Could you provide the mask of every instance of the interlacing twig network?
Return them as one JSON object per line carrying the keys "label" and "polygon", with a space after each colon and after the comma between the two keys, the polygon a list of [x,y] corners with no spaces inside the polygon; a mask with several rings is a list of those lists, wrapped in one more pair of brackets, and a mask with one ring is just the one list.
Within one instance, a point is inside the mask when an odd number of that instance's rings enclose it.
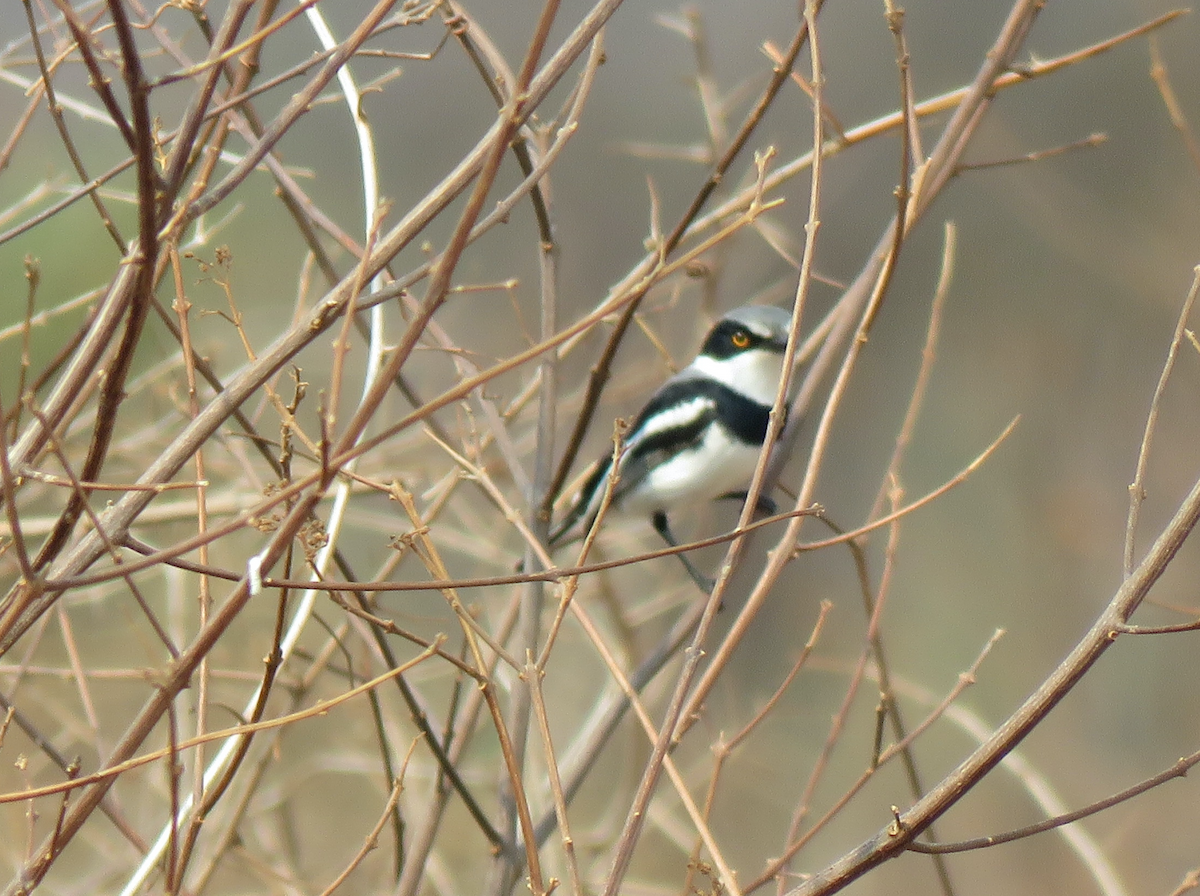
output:
{"label": "interlacing twig network", "polygon": [[[1111,860],[1078,821],[1186,774],[1200,755],[1163,756],[1158,774],[1073,810],[1018,747],[1115,642],[1133,634],[1180,634],[1196,624],[1134,625],[1131,619],[1200,519],[1199,481],[1144,551],[1143,497],[1168,389],[1190,350],[1193,288],[1181,311],[1135,463],[1120,588],[1066,658],[996,727],[962,705],[963,693],[997,664],[999,634],[972,646],[958,682],[914,683],[886,634],[898,604],[908,528],[990,470],[1021,425],[1001,418],[914,499],[905,485],[955,301],[959,226],[926,222],[956,176],[1064,156],[1103,142],[1100,135],[985,163],[969,155],[999,96],[1160,33],[1179,11],[1057,58],[1020,61],[1044,2],[1015,0],[964,87],[923,99],[923,60],[904,10],[887,0],[872,20],[893,48],[886,115],[854,125],[838,107],[847,61],[830,52],[842,12],[815,0],[788,6],[788,33],[764,33],[748,86],[724,88],[704,10],[665,13],[639,40],[690,49],[703,137],[688,147],[606,138],[607,86],[645,12],[613,0],[565,10],[554,0],[498,23],[493,9],[443,0],[338,4],[79,2],[24,3],[26,29],[0,50],[0,86],[15,109],[0,164],[11,188],[0,240],[25,277],[0,326],[0,496],[4,504],[0,617],[0,788],[9,894],[37,889],[194,893],[232,890],[548,893],[628,893],[641,886],[698,893],[832,893],[907,851],[923,853],[942,893],[970,892],[947,855],[1056,830],[1102,893],[1125,892]],[[622,458],[622,427],[610,425],[689,359],[713,319],[747,301],[790,309],[790,331],[768,434],[744,502],[687,516],[681,545],[651,546],[643,522],[621,518],[612,481],[586,537],[552,551],[547,537],[593,447]],[[863,401],[863,369],[913,287],[897,285],[914,241],[942,227],[940,270],[925,273],[924,339],[891,375],[911,386],[884,466],[854,473],[875,494],[865,511],[826,504],[841,431]],[[579,156],[600,145],[688,178],[685,196],[656,173],[608,242],[636,260],[590,305],[578,290]],[[831,291],[823,265],[838,165],[865,146],[884,147],[895,189],[849,284]],[[1049,818],[948,843],[932,825],[1001,765]],[[777,670],[764,661],[764,698],[721,710],[769,628],[799,618]],[[1185,148],[1196,143],[1156,43],[1154,83]],[[959,728],[974,740],[954,763],[921,757],[923,744]],[[735,283],[739,254],[760,252],[778,272],[774,285]],[[716,573],[706,594],[667,561],[679,552]],[[836,595],[807,592],[807,565],[838,567]],[[831,715],[796,713],[832,677]],[[742,779],[768,765],[781,792],[769,798]],[[73,297],[62,292],[63,266],[79,262]],[[26,158],[47,145],[53,171]]]}

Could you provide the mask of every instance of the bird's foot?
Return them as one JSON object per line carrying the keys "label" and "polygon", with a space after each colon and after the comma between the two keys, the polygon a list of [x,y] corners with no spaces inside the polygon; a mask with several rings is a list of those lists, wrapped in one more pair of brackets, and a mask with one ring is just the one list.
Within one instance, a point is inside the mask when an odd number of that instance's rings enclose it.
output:
{"label": "bird's foot", "polygon": [[[715,580],[703,574],[695,565],[687,554],[680,552],[675,555],[683,565],[689,576],[701,591],[707,594],[711,594],[715,586]],[[679,545],[670,528],[668,518],[664,512],[658,511],[652,515],[652,525],[667,544],[676,549]]]}

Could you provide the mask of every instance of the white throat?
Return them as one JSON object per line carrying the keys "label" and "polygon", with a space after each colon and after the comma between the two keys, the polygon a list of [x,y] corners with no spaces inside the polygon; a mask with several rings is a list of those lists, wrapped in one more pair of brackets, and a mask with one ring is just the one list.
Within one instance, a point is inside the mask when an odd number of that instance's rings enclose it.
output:
{"label": "white throat", "polygon": [[722,359],[717,359],[704,355],[697,356],[689,367],[698,374],[716,381],[762,405],[770,406],[774,403],[781,379],[783,358],[781,354],[764,350],[753,350]]}

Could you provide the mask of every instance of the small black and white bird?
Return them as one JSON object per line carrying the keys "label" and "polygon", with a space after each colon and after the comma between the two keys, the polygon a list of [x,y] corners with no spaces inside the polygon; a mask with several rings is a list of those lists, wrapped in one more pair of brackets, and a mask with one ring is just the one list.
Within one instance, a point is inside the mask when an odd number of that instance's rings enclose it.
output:
{"label": "small black and white bird", "polygon": [[[649,515],[655,528],[671,546],[676,544],[667,520],[667,511],[724,497],[744,496],[766,437],[770,415],[783,371],[783,358],[790,327],[790,312],[771,306],[744,306],[728,313],[712,328],[695,360],[664,383],[638,414],[628,432],[618,463],[610,511]],[[562,521],[550,531],[551,546],[582,537],[593,525],[606,489],[612,463],[611,454],[597,462]],[[679,555],[698,584],[703,580],[684,556]]]}

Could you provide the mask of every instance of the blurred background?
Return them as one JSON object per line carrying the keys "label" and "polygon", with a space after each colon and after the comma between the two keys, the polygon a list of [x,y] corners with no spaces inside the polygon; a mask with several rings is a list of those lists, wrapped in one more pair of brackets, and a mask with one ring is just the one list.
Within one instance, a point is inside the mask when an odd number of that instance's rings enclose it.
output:
{"label": "blurred background", "polygon": [[[930,390],[901,477],[911,499],[952,478],[1019,414],[1016,432],[972,479],[904,522],[883,630],[910,724],[927,710],[918,693],[945,694],[998,628],[1006,631],[960,703],[994,728],[1042,682],[1095,619],[1120,584],[1129,493],[1147,412],[1200,252],[1200,171],[1151,77],[1151,39],[1139,38],[1051,76],[1001,92],[965,157],[974,165],[1012,160],[1104,134],[1105,141],[1041,160],[962,171],[912,235],[839,417],[815,497],[843,527],[858,525],[873,503],[916,377],[949,222],[958,246]],[[705,72],[735,129],[770,75],[763,42],[786,47],[796,23],[796,2],[642,2],[619,9],[604,33],[605,56],[577,133],[553,170],[549,187],[560,253],[560,326],[586,313],[644,256],[654,213],[668,231],[705,179],[709,133],[695,78]],[[683,768],[707,768],[710,744],[772,694],[808,637],[822,599],[835,605],[812,662],[751,751],[733,757],[716,826],[745,882],[782,848],[780,839],[862,645],[863,615],[848,554],[830,550],[798,558],[759,618],[678,757]],[[1122,639],[1020,749],[1072,809],[1132,784],[1200,748],[1195,633]],[[393,72],[364,100],[393,222],[443,176],[494,120],[495,107],[453,40],[430,60],[361,58],[353,69],[362,86]],[[204,220],[214,233],[193,252],[211,262],[218,244],[232,251],[231,280],[250,340],[265,345],[299,302],[307,307],[321,292],[303,283],[305,249],[263,176]],[[454,298],[437,318],[482,366],[522,348],[537,326],[537,243],[527,204],[465,255],[455,283],[479,288]],[[894,211],[900,141],[892,133],[826,159],[809,329],[859,271]],[[705,257],[702,273],[654,291],[644,313],[677,364],[686,363],[711,320],[736,304],[791,301],[796,269],[757,232],[747,229]],[[1197,863],[1200,802],[1191,779],[1171,783],[1085,822],[1131,893],[1169,893]],[[52,307],[107,282],[117,254],[85,203],[0,246],[0,329],[22,321],[27,256],[40,260],[39,307]],[[819,30],[828,108],[847,130],[898,108],[895,51],[880,2],[828,2]],[[971,82],[1008,11],[1004,3],[908,3],[904,23],[917,101]],[[1186,341],[1161,408],[1136,545],[1140,557],[1200,474],[1200,354]],[[361,241],[362,201],[350,119],[340,102],[317,106],[278,147],[322,209]],[[1096,884],[1055,834],[951,858],[950,873],[960,894],[1093,892]],[[1040,14],[1021,60],[1047,60],[1109,38],[1175,8],[1157,0],[1057,0]],[[997,771],[939,824],[942,840],[976,837],[1037,821],[1042,814],[1003,771]],[[39,183],[59,192],[72,182],[71,167],[43,109],[0,177],[0,207],[16,206]],[[613,416],[630,414],[670,368],[635,327],[581,458],[605,452]],[[888,822],[890,806],[910,803],[899,777],[884,778],[797,858],[796,871],[816,871]],[[1183,115],[1200,127],[1200,20],[1188,14],[1154,34]],[[246,359],[226,319],[224,291],[193,263],[194,341],[223,373],[235,372]],[[752,139],[749,150],[775,149],[779,165],[808,150],[813,127],[806,97],[791,83]],[[126,656],[124,614],[100,596],[76,616],[76,637],[95,668],[147,662]],[[656,817],[635,860],[628,892],[676,892],[684,867],[667,819]],[[540,2],[512,0],[467,7],[511,64],[519,65]],[[322,810],[372,791],[339,783],[371,761],[319,749],[303,798]],[[510,570],[518,541],[475,543],[463,509],[443,544],[462,572]],[[826,807],[868,761],[873,698],[867,694],[816,802]],[[35,77],[18,15],[0,21],[8,52],[0,85],[0,116],[13,122],[28,102],[19,78]],[[975,741],[945,720],[916,746],[927,784],[955,767]],[[909,855],[854,885],[859,893],[935,892],[928,860]],[[1159,604],[1196,609],[1200,546],[1189,543],[1151,596]],[[767,219],[798,260],[810,188],[806,174],[773,193],[788,200]],[[633,612],[631,642],[646,650],[693,596],[671,567],[674,598]],[[565,438],[586,372],[603,342],[593,335],[564,363],[560,435]],[[433,483],[447,458],[411,460],[402,443],[369,461],[375,473]],[[110,127],[76,118],[72,125],[97,173],[126,155]],[[299,20],[268,45],[263,70],[277,71],[314,53],[313,36]],[[263,647],[227,641],[230,705],[241,706]],[[45,720],[83,717],[70,687],[49,674],[22,686],[47,701]],[[436,20],[375,43],[412,54],[432,51],[443,33]],[[444,627],[440,596],[383,599],[390,612]],[[351,524],[366,533],[400,528],[398,508],[381,500],[361,505]],[[83,315],[81,310],[33,332],[34,357],[48,358]],[[635,781],[645,746],[631,733],[603,773]],[[603,830],[611,782],[584,789],[579,810]],[[604,545],[609,554],[655,547],[647,527],[628,527]],[[367,3],[322,4],[336,35],[349,34]],[[107,473],[116,479],[140,469],[133,430]],[[62,648],[48,638],[29,654],[35,666],[65,670]],[[589,5],[567,0],[550,43],[555,47]],[[563,675],[548,681],[569,731],[571,694]],[[0,358],[0,383],[12,383],[19,360],[11,340]],[[1137,620],[1158,625],[1191,617],[1148,605]],[[292,93],[286,85],[259,98],[264,114],[282,107]],[[430,247],[414,244],[394,262],[398,272],[418,264]],[[750,153],[735,166],[728,190],[752,182]],[[91,98],[79,66],[58,84]],[[146,399],[162,415],[178,400],[168,389]],[[440,250],[453,214],[424,235]],[[345,862],[346,849],[312,868],[318,877]],[[170,336],[150,328],[146,342],[170,354]],[[7,755],[4,790],[25,785]],[[946,116],[922,123],[928,150]],[[702,36],[702,53],[680,33],[684,22]],[[133,232],[134,208],[116,201],[124,226]],[[735,593],[717,627],[723,633],[740,601]],[[510,156],[499,188],[520,180]],[[140,820],[151,833],[163,820],[147,808]],[[523,379],[495,385],[506,401]],[[877,579],[883,538],[870,547]],[[542,119],[568,97],[561,85]],[[154,98],[169,117],[170,89]],[[116,688],[113,704],[137,697]]]}

